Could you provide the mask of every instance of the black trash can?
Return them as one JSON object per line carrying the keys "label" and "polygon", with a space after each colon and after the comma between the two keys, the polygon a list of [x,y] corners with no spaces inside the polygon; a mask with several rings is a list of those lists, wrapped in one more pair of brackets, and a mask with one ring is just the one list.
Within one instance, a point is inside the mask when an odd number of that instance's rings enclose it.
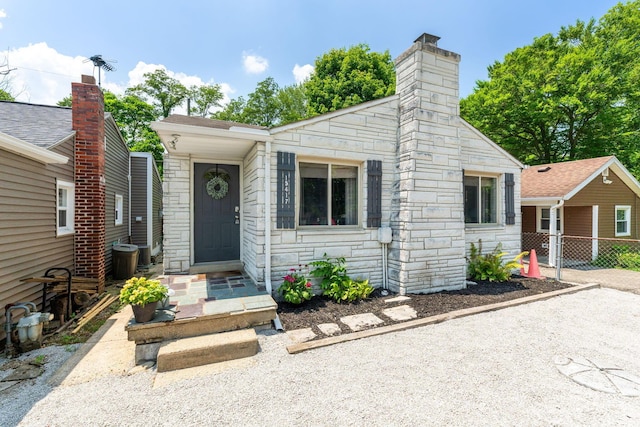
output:
{"label": "black trash can", "polygon": [[138,261],[138,265],[142,267],[147,268],[151,265],[151,256],[150,247],[147,245],[138,245],[139,252]]}
{"label": "black trash can", "polygon": [[112,260],[113,278],[117,280],[124,279],[128,279],[134,276],[136,270],[138,259],[138,255],[139,251],[137,245],[127,244],[118,244],[113,247]]}

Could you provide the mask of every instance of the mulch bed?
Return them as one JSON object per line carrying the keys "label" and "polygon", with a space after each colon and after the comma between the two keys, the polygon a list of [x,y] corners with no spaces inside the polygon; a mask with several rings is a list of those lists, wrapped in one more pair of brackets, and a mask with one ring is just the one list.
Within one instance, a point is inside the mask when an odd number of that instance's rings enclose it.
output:
{"label": "mulch bed", "polygon": [[339,304],[323,296],[317,296],[301,305],[295,305],[280,301],[277,312],[285,331],[306,328],[311,328],[319,339],[324,336],[316,325],[324,323],[336,323],[341,329],[342,333],[348,333],[352,332],[348,327],[339,321],[341,317],[350,315],[366,313],[372,313],[385,322],[377,327],[399,323],[390,319],[382,314],[382,310],[400,305],[409,305],[416,310],[418,318],[428,317],[457,310],[491,304],[554,291],[572,286],[552,279],[533,279],[515,276],[509,282],[498,282],[478,281],[476,285],[470,285],[467,289],[426,294],[409,294],[411,300],[393,303],[385,303],[385,300],[398,296],[392,293],[383,297],[381,289],[376,289],[368,299],[352,303]]}

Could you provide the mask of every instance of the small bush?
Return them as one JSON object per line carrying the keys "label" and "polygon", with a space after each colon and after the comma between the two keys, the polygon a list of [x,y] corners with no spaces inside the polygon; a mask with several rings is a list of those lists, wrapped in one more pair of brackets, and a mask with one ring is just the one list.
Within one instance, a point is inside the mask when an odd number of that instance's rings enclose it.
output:
{"label": "small bush", "polygon": [[306,277],[303,273],[301,266],[297,269],[294,268],[290,269],[290,273],[285,276],[278,290],[283,297],[285,301],[294,304],[300,304],[311,299],[313,297],[312,286],[311,282]]}
{"label": "small bush", "polygon": [[346,270],[346,262],[344,257],[335,258],[331,258],[324,254],[324,259],[310,263],[314,268],[310,273],[312,276],[322,278],[320,285],[324,295],[328,296],[337,302],[353,302],[359,299],[367,298],[373,291],[373,287],[369,285],[368,280],[354,280],[349,277]]}
{"label": "small bush", "polygon": [[520,261],[529,252],[522,252],[509,262],[503,263],[502,258],[508,253],[501,251],[501,244],[498,244],[492,252],[482,255],[482,242],[480,239],[477,247],[471,242],[470,254],[467,259],[468,263],[467,274],[471,280],[488,280],[491,282],[501,282],[509,280],[513,269],[518,269],[523,267]]}

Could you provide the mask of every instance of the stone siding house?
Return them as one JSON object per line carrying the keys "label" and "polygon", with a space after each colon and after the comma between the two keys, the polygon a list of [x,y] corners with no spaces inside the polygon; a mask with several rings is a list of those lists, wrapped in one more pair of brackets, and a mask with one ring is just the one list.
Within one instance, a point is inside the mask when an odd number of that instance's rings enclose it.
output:
{"label": "stone siding house", "polygon": [[492,249],[498,244],[514,256],[520,251],[520,173],[523,165],[459,117],[458,79],[460,55],[437,47],[438,37],[424,34],[396,59],[397,94],[273,129],[193,117],[174,115],[153,124],[166,148],[164,192],[164,268],[166,273],[190,272],[240,268],[270,291],[277,289],[287,271],[327,256],[345,257],[349,274],[401,293],[428,292],[465,287],[466,257],[470,243],[482,239],[484,247]]}

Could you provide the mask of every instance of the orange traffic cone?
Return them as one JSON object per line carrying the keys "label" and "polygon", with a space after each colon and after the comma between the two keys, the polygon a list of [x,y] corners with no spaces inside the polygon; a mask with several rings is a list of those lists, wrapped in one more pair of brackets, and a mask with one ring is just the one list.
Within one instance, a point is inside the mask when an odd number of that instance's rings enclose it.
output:
{"label": "orange traffic cone", "polygon": [[[542,277],[539,268],[535,249],[530,250],[529,267],[528,272],[524,275],[525,277],[541,279]],[[520,273],[524,273],[524,268],[522,268]]]}

